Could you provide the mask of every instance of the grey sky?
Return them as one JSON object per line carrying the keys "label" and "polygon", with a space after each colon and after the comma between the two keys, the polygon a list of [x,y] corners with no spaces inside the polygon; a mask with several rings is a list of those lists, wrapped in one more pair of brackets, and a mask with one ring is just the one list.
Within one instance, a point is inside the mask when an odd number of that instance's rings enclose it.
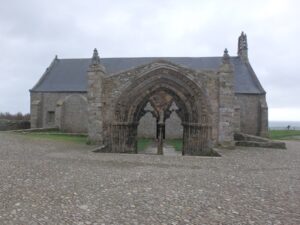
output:
{"label": "grey sky", "polygon": [[300,49],[299,45],[300,21],[297,11],[300,7],[300,2],[296,0],[268,1],[259,0],[243,1],[159,0],[117,0],[113,1],[97,0],[92,1],[58,0],[45,1],[35,0],[2,0],[0,7],[0,97],[0,112],[29,112],[29,89],[33,87],[56,54],[61,58],[80,58],[91,57],[93,48],[97,47],[101,57],[190,56],[221,56],[225,46],[229,51],[230,55],[236,55],[237,49],[237,39],[241,31],[245,31],[248,37],[249,53],[250,61],[262,84],[266,90],[270,113],[270,119],[281,120],[300,120],[300,73]]}

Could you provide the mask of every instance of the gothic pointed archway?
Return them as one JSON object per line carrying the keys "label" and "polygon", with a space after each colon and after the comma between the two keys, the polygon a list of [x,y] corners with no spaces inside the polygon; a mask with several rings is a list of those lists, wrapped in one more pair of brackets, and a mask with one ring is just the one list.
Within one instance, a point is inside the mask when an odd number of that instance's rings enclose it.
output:
{"label": "gothic pointed archway", "polygon": [[158,67],[144,74],[125,89],[116,103],[114,111],[114,121],[110,127],[110,141],[112,152],[118,152],[137,153],[137,127],[140,119],[144,113],[144,109],[150,98],[158,92],[164,92],[171,96],[179,109],[178,114],[182,122],[183,128],[183,154],[190,155],[201,155],[206,153],[210,150],[211,144],[211,126],[210,109],[208,99],[201,87],[191,80],[186,74],[167,64],[163,64]]}

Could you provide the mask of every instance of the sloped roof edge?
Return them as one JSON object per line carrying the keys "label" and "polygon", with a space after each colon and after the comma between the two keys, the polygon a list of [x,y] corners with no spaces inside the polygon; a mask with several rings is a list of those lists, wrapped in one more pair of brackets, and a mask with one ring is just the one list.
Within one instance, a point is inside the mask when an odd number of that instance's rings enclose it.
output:
{"label": "sloped roof edge", "polygon": [[[67,59],[59,59],[55,58],[34,87],[29,91],[34,92],[86,92],[87,88],[87,82],[86,73],[91,62],[91,58]],[[159,60],[169,61],[170,62],[194,70],[217,70],[222,62],[222,57],[144,57],[140,58],[101,58],[101,64],[105,67],[108,74],[110,75],[120,73],[120,72],[132,69],[141,65],[150,63]],[[260,83],[254,71],[249,63],[243,63],[239,56],[229,57],[234,67],[235,73],[235,93],[261,94],[266,94]]]}

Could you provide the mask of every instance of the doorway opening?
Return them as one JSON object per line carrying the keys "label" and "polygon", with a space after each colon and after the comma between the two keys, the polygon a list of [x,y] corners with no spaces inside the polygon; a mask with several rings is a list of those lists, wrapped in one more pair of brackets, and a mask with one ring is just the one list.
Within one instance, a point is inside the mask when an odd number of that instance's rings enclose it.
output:
{"label": "doorway opening", "polygon": [[176,104],[173,97],[168,93],[164,91],[159,91],[151,96],[150,96],[144,108],[143,108],[139,122],[137,136],[137,152],[140,153],[150,154],[169,155],[182,155],[183,143],[182,145],[183,130],[180,117],[177,114],[180,110]]}

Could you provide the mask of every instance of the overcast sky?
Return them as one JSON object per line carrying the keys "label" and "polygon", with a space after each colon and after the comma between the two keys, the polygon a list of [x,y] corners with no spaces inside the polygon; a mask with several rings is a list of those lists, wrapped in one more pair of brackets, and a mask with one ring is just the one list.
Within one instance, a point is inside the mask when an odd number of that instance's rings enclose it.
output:
{"label": "overcast sky", "polygon": [[49,1],[33,0],[1,0],[0,15],[0,112],[30,112],[29,89],[33,87],[52,60],[56,54],[61,58],[80,58],[91,57],[93,48],[97,47],[100,53],[100,57],[134,57],[157,56],[189,56],[193,57],[210,56],[221,56],[225,47],[229,49],[229,54],[233,56],[237,54],[237,39],[242,30],[246,32],[248,39],[249,55],[250,61],[256,73],[267,93],[270,120],[300,120],[300,16],[297,12],[300,8],[300,1],[294,0],[272,0],[268,1],[260,0],[243,1],[183,0],[88,0],[53,0]]}

